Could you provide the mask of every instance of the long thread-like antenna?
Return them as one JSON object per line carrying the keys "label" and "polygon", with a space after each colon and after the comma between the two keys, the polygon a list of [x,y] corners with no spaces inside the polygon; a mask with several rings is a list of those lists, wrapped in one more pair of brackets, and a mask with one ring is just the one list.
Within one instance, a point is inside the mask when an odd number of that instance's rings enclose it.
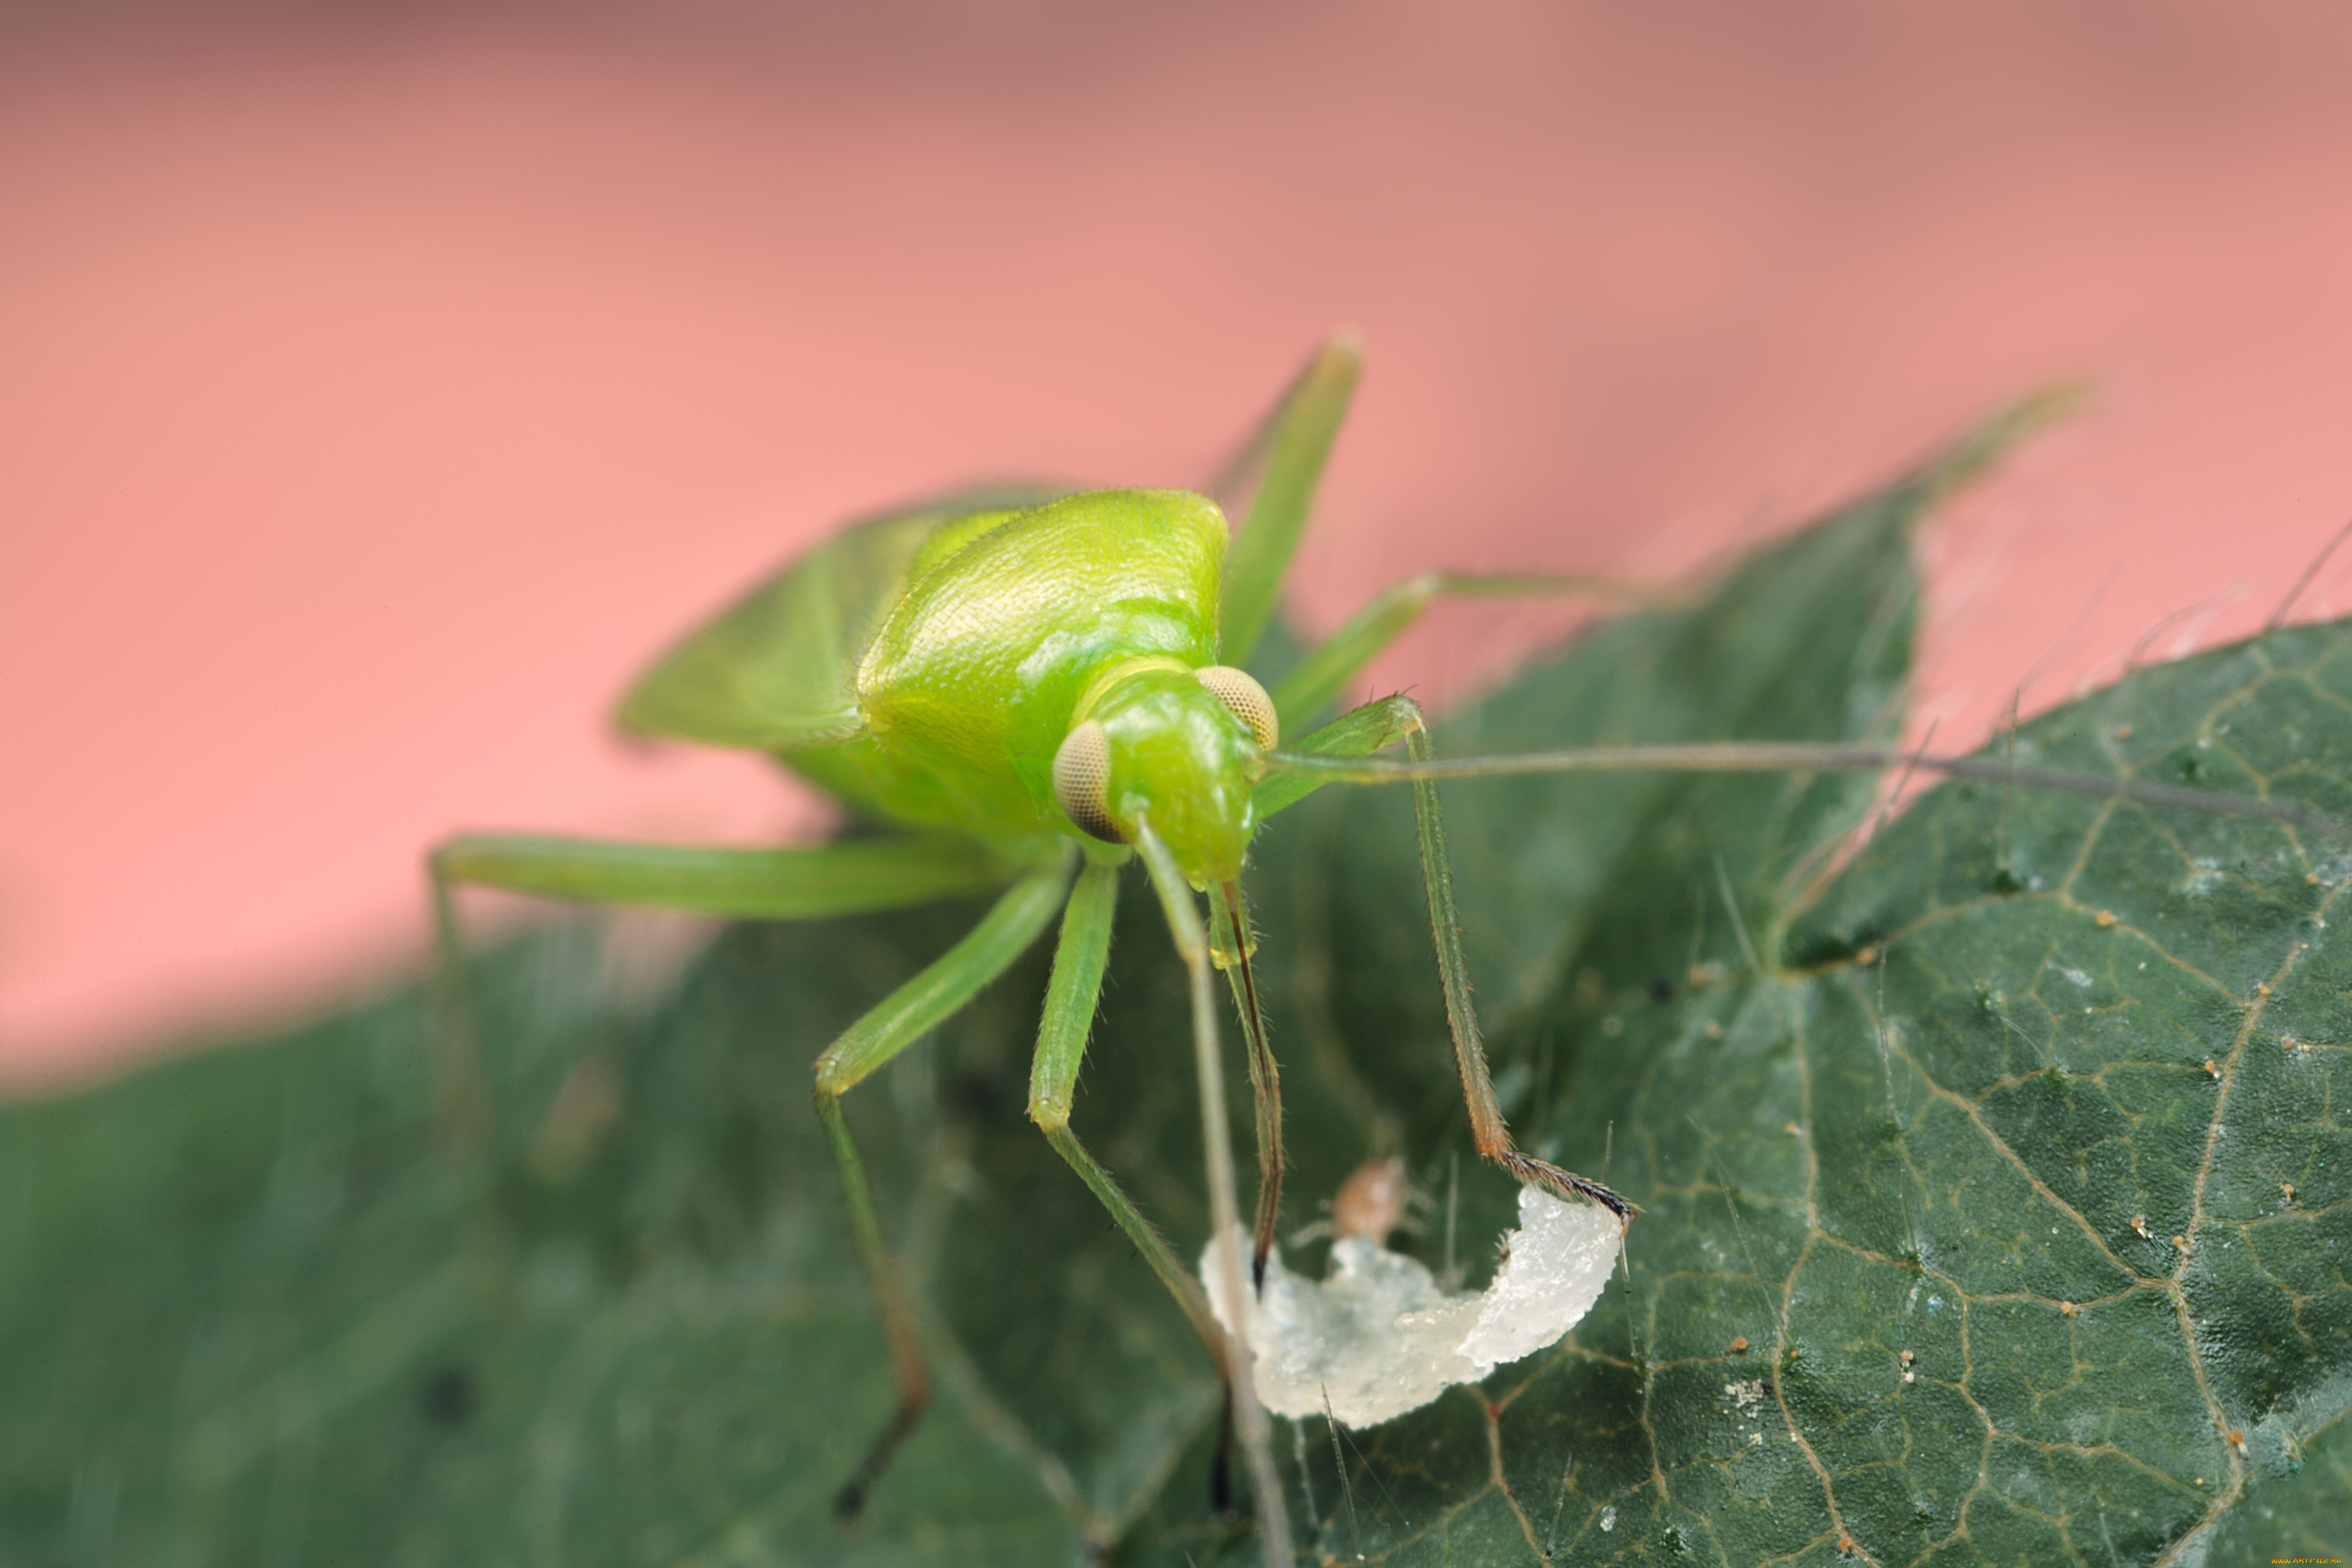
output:
{"label": "long thread-like antenna", "polygon": [[1264,759],[1270,769],[1332,782],[1368,784],[1548,773],[1648,771],[1717,772],[1866,771],[1915,767],[1958,778],[2044,789],[2224,816],[2273,820],[2352,844],[2352,829],[2299,799],[2260,797],[2129,779],[2105,778],[1978,757],[1934,755],[1887,747],[1806,742],[1756,742],[1616,746],[1428,761],[1380,758],[1340,758],[1276,751]]}

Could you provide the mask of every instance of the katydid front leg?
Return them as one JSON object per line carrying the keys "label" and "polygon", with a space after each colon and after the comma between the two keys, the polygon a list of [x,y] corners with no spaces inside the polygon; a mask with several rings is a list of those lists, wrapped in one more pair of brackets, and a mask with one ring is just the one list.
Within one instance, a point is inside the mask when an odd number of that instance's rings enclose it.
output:
{"label": "katydid front leg", "polygon": [[1226,1458],[1233,1411],[1234,1347],[1210,1311],[1206,1296],[1161,1236],[1083,1144],[1069,1123],[1076,1086],[1098,1002],[1115,914],[1118,865],[1095,862],[1081,872],[1066,903],[1034,1058],[1028,1112],[1054,1147],[1096,1195],[1179,1303],[1204,1344],[1225,1388],[1225,1409],[1213,1477],[1213,1501],[1221,1514],[1233,1510]]}
{"label": "katydid front leg", "polygon": [[[1510,1171],[1521,1183],[1534,1183],[1566,1199],[1580,1195],[1601,1203],[1628,1226],[1639,1210],[1607,1187],[1518,1152],[1512,1143],[1486,1063],[1463,952],[1435,780],[1414,779],[1414,806],[1426,897],[1455,1059],[1479,1154]],[[1409,756],[1416,763],[1431,762],[1434,754],[1424,714],[1410,698],[1391,697],[1403,719]]]}
{"label": "katydid front leg", "polygon": [[[1454,1056],[1477,1150],[1524,1183],[1533,1183],[1563,1196],[1580,1195],[1599,1202],[1628,1223],[1637,1210],[1606,1187],[1518,1152],[1512,1143],[1486,1065],[1462,949],[1435,781],[1415,777],[1415,815],[1431,925]],[[1417,703],[1402,694],[1367,703],[1300,739],[1285,750],[1296,758],[1363,759],[1402,740],[1414,763],[1426,763],[1433,754],[1425,717]],[[1320,785],[1311,774],[1276,773],[1259,784],[1255,800],[1261,819],[1285,809]]]}
{"label": "katydid front leg", "polygon": [[1276,1230],[1285,1165],[1282,1140],[1283,1117],[1279,1069],[1269,1043],[1253,968],[1255,941],[1239,881],[1211,885],[1212,960],[1224,969],[1244,1031],[1245,1056],[1252,1088],[1259,1186],[1253,1236],[1252,1279],[1254,1288],[1261,1289]]}
{"label": "katydid front leg", "polygon": [[1090,863],[1079,875],[1066,902],[1034,1058],[1028,1114],[1120,1226],[1183,1310],[1223,1375],[1227,1373],[1227,1346],[1198,1284],[1159,1232],[1085,1147],[1069,1123],[1076,1087],[1100,994],[1116,908],[1117,865]]}

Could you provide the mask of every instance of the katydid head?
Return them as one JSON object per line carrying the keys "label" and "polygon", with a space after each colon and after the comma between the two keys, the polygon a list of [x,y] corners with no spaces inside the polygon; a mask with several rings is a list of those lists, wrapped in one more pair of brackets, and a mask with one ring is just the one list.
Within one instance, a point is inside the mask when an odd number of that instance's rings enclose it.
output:
{"label": "katydid head", "polygon": [[1244,672],[1221,665],[1195,671],[1164,668],[1145,668],[1110,687],[1071,727],[1056,755],[1053,774],[1055,798],[1074,826],[1092,837],[1113,843],[1134,843],[1138,821],[1148,818],[1186,877],[1196,888],[1235,879],[1255,825],[1253,794],[1263,771],[1262,755],[1278,741],[1273,707],[1263,689]]}

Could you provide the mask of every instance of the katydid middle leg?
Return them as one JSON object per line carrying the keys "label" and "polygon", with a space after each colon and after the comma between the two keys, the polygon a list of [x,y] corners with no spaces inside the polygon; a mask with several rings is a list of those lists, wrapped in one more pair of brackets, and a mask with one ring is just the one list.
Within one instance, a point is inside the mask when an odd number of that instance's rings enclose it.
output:
{"label": "katydid middle leg", "polygon": [[[450,892],[457,885],[487,886],[574,900],[645,905],[751,918],[799,918],[917,905],[1003,886],[1007,869],[968,840],[941,837],[861,841],[797,849],[692,848],[519,836],[465,836],[443,845],[432,858],[431,871],[445,968],[454,973],[462,959]],[[931,1389],[908,1302],[876,1215],[864,1165],[839,1106],[841,1095],[967,1003],[1027,949],[1061,905],[1070,879],[1067,857],[1023,874],[970,934],[853,1024],[816,1063],[815,1101],[845,1188],[856,1244],[879,1310],[898,1386],[893,1416],[835,1499],[836,1514],[852,1519],[892,1455],[927,1409]]]}
{"label": "katydid middle leg", "polygon": [[815,1068],[814,1099],[840,1173],[858,1253],[879,1308],[898,1380],[898,1402],[892,1416],[835,1500],[835,1513],[845,1521],[857,1517],[867,1493],[930,1403],[929,1379],[917,1337],[914,1318],[876,1215],[865,1169],[840,1105],[842,1095],[968,1003],[1027,950],[1064,901],[1069,876],[1066,861],[1034,870],[1014,885],[965,938],[849,1026],[820,1058]]}

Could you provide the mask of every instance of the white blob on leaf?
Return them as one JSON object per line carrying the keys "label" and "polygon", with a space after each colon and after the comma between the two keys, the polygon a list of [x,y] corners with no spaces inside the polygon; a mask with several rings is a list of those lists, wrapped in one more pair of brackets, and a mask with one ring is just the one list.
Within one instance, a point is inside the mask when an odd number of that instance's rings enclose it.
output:
{"label": "white blob on leaf", "polygon": [[[1519,1359],[1557,1342],[1591,1310],[1613,1268],[1622,1232],[1617,1217],[1595,1204],[1566,1202],[1532,1187],[1520,1190],[1520,1228],[1507,1237],[1507,1259],[1483,1293],[1450,1295],[1439,1289],[1427,1268],[1361,1237],[1345,1237],[1332,1244],[1330,1274],[1319,1282],[1294,1275],[1270,1256],[1262,1291],[1248,1315],[1257,1396],[1269,1411],[1293,1418],[1326,1412],[1351,1428],[1374,1425],[1426,1405],[1453,1384],[1484,1379],[1496,1365]],[[1202,1257],[1201,1270],[1217,1319],[1231,1331],[1237,1316],[1221,1287],[1213,1239]],[[1250,1242],[1236,1229],[1237,1243],[1245,1252]]]}

